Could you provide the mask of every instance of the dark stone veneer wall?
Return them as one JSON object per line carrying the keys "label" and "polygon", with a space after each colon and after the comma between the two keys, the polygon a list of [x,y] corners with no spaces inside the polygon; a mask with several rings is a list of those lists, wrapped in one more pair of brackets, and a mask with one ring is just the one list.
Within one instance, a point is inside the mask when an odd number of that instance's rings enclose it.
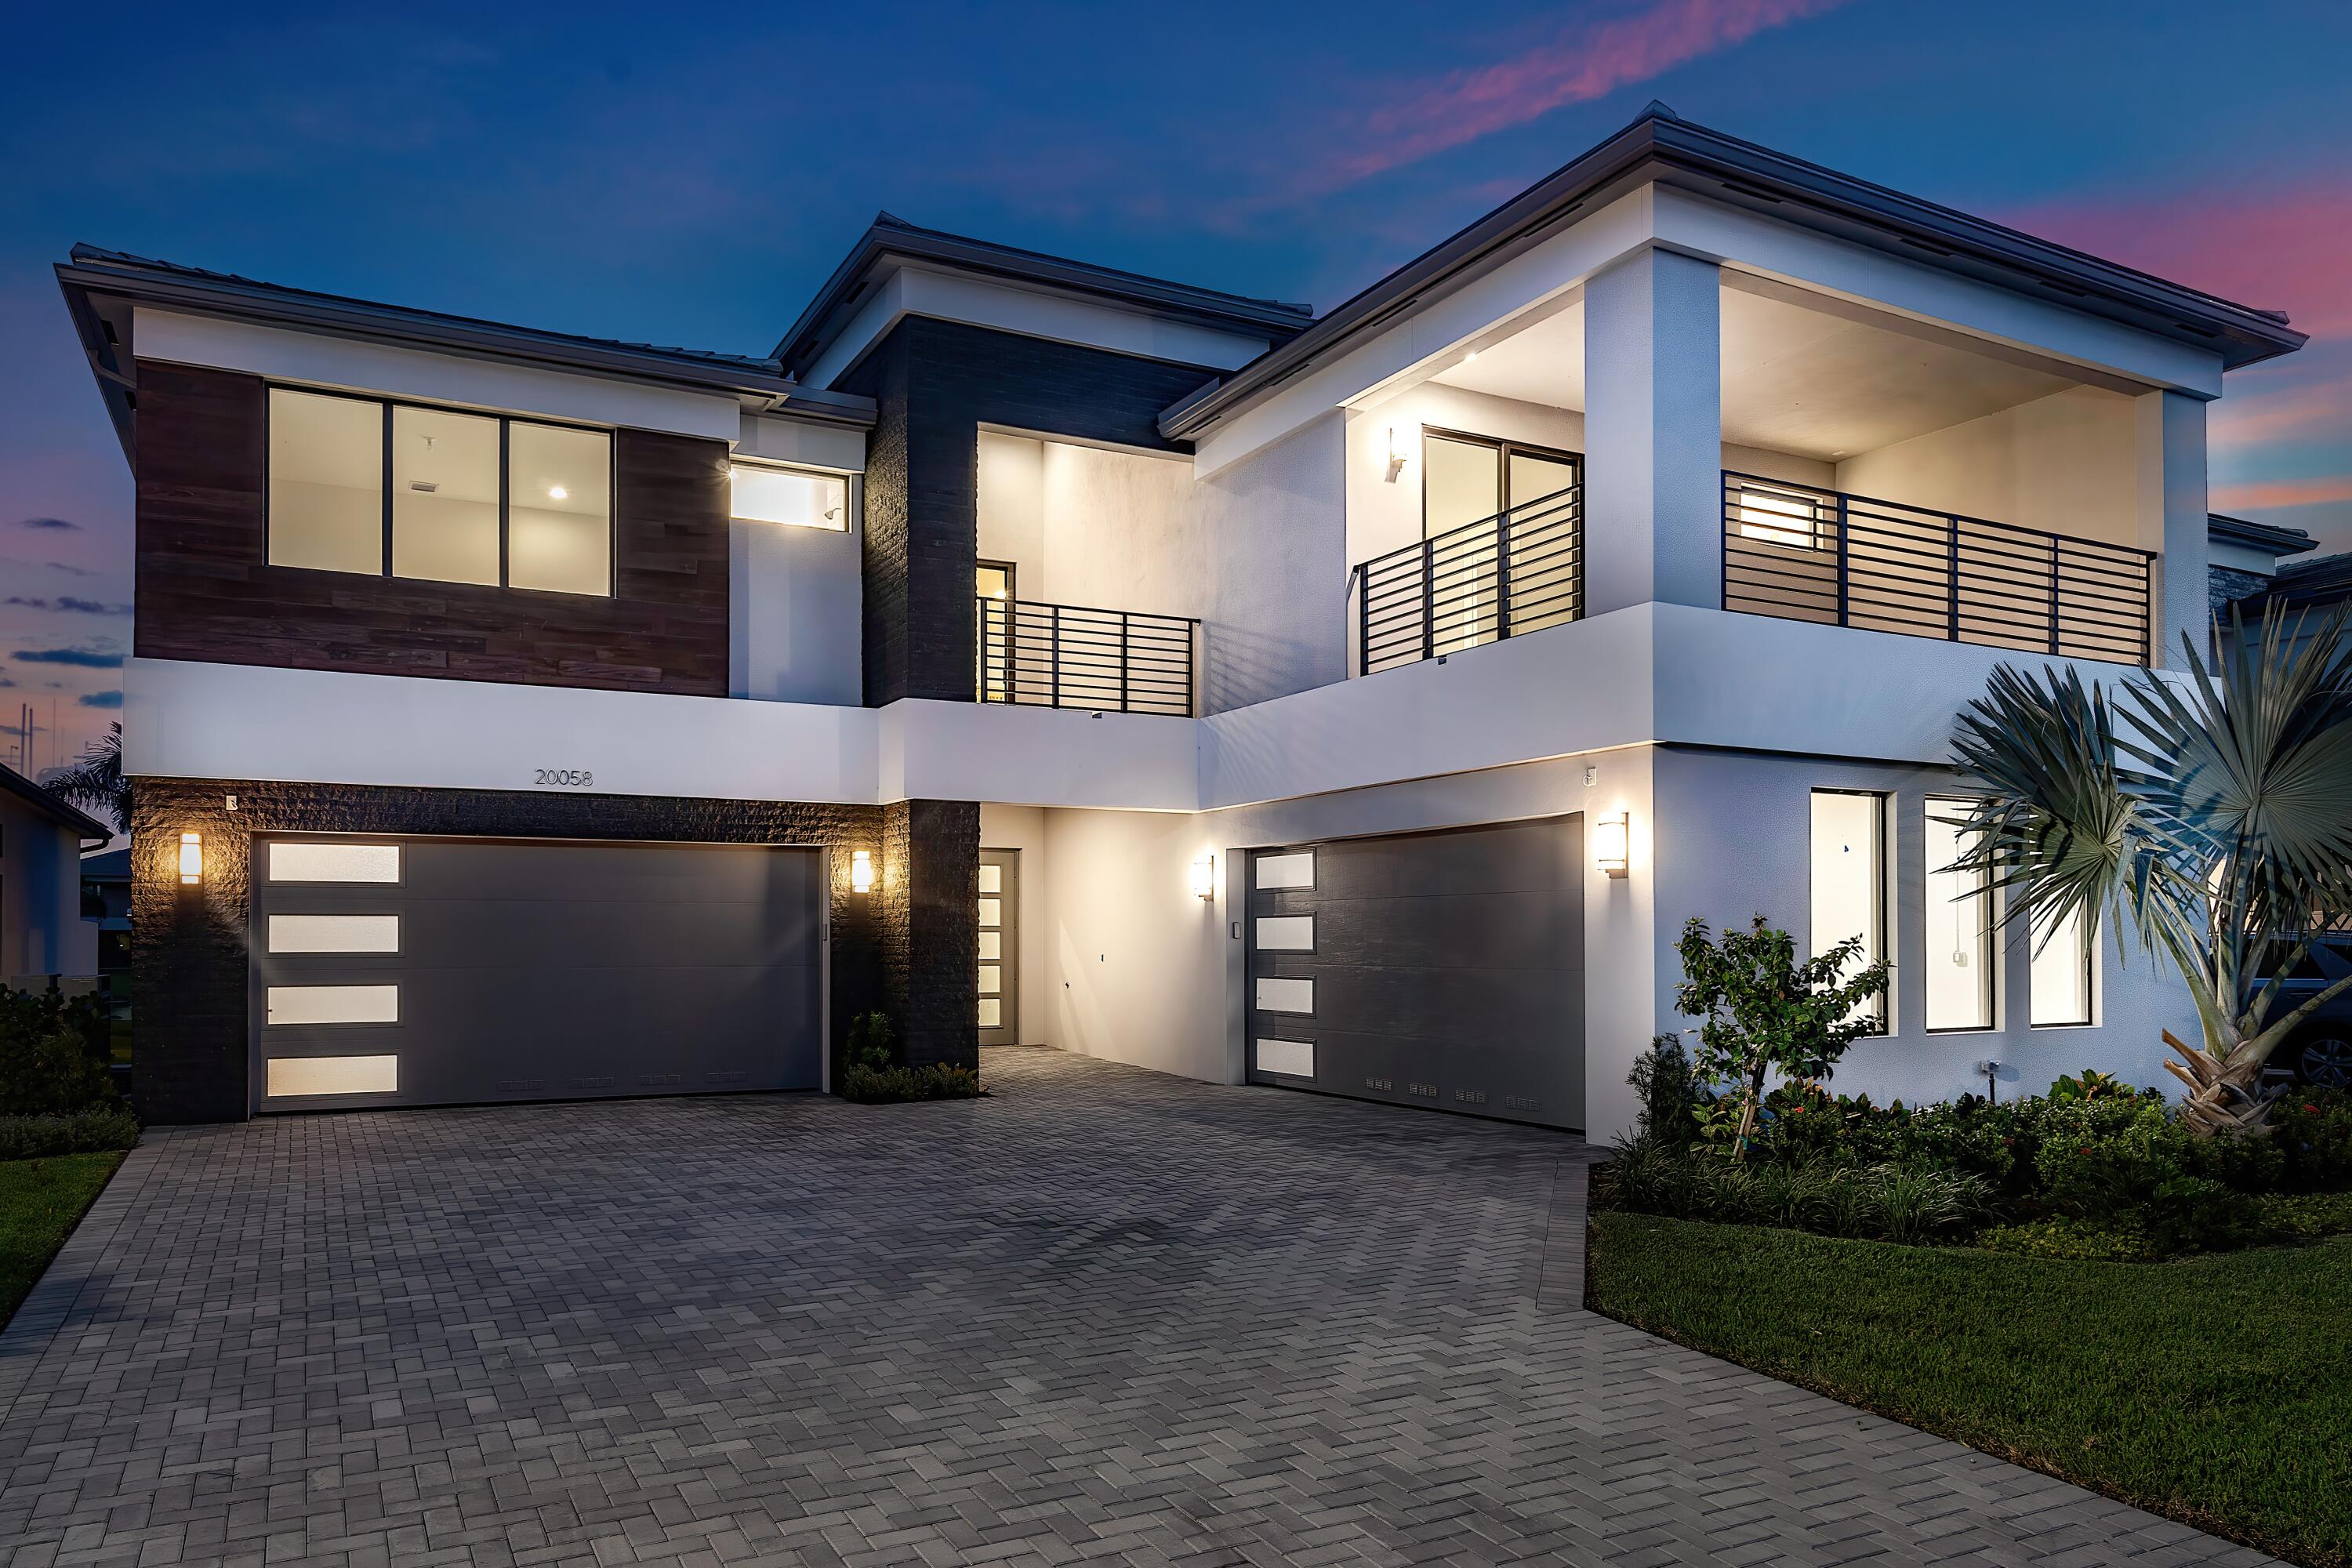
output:
{"label": "dark stone veneer wall", "polygon": [[842,389],[876,398],[878,420],[869,438],[863,491],[864,697],[870,707],[908,698],[975,700],[975,563],[977,557],[977,434],[982,424],[1168,451],[1192,450],[1160,435],[1156,420],[1160,411],[1221,374],[1213,369],[1066,344],[970,325],[910,316],[893,328],[840,383]]}
{"label": "dark stone veneer wall", "polygon": [[[838,1053],[851,1017],[880,1004],[901,1020],[909,1061],[976,1065],[976,896],[979,806],[971,803],[919,801],[879,806],[254,782],[141,779],[135,785],[131,823],[135,1088],[142,1114],[163,1124],[245,1120],[248,1113],[248,892],[250,835],[274,831],[803,845],[833,848],[830,1048]],[[176,871],[180,834],[193,829],[204,836],[205,876],[200,889],[183,889]],[[867,848],[878,862],[875,891],[861,897],[849,889],[850,850]]]}

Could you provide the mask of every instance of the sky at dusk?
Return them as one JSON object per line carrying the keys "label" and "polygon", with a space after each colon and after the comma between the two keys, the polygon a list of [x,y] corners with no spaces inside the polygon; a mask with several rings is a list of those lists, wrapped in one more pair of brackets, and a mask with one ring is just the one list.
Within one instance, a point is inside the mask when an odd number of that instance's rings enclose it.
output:
{"label": "sky at dusk", "polygon": [[879,207],[916,223],[1230,290],[1330,306],[1561,164],[1663,98],[1687,119],[2259,307],[2284,310],[2315,341],[2303,353],[2233,375],[2212,419],[2212,508],[2301,528],[2352,550],[2352,5],[2032,0],[1638,0],[1444,6],[1354,0],[1332,6],[430,6],[26,8],[0,60],[0,760],[18,760],[22,706],[33,706],[32,770],[69,759],[120,711],[120,665],[130,646],[131,485],[49,270],[76,240],[310,289],[588,334],[764,354]]}

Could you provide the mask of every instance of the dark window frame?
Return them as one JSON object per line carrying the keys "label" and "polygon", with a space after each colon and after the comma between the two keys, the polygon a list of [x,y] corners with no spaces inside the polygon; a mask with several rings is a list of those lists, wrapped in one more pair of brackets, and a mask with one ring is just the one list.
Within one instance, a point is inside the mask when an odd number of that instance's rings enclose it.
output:
{"label": "dark window frame", "polygon": [[[438,583],[449,587],[490,589],[503,593],[548,594],[569,599],[618,598],[618,487],[617,438],[620,427],[530,416],[511,415],[414,399],[316,387],[290,382],[264,381],[262,436],[265,468],[262,488],[262,563],[267,569],[415,583]],[[291,565],[271,562],[271,394],[278,391],[378,405],[382,409],[381,521],[381,566],[375,574]],[[396,409],[402,408],[495,420],[499,426],[498,527],[499,583],[491,584],[404,575],[393,571],[394,486],[394,432]],[[606,589],[601,594],[515,585],[509,582],[510,427],[516,424],[600,435],[605,438],[607,460]]]}
{"label": "dark window frame", "polygon": [[1808,786],[1808,956],[1819,956],[1819,934],[1811,931],[1812,893],[1810,879],[1812,858],[1811,829],[1812,822],[1811,800],[1814,795],[1828,795],[1865,797],[1876,802],[1877,874],[1874,898],[1880,938],[1880,952],[1864,954],[1864,967],[1878,961],[1888,964],[1888,985],[1881,999],[1878,1037],[1894,1037],[1896,1032],[1895,984],[1898,973],[1899,937],[1894,904],[1896,840],[1895,791],[1839,786]]}
{"label": "dark window frame", "polygon": [[1530,497],[1525,501],[1514,500],[1510,494],[1510,458],[1516,454],[1571,465],[1576,473],[1575,485],[1581,486],[1585,461],[1583,453],[1426,424],[1422,426],[1422,538],[1430,539],[1428,481],[1430,468],[1428,458],[1429,441],[1433,438],[1490,448],[1497,454],[1497,494],[1503,503],[1499,516],[1543,497]]}

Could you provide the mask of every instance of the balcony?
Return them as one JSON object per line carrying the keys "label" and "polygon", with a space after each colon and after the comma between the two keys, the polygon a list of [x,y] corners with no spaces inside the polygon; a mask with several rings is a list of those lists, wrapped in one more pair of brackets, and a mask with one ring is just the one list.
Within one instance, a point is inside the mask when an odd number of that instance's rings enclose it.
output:
{"label": "balcony", "polygon": [[1724,556],[1723,605],[1727,610],[2098,660],[2145,665],[2149,661],[2151,554],[2142,550],[1727,470],[1723,475]]}
{"label": "balcony", "polygon": [[1359,668],[1363,675],[1448,654],[1577,619],[1582,608],[1581,485],[1577,484],[1363,563],[1357,569]]}
{"label": "balcony", "polygon": [[980,701],[1097,710],[1191,716],[1195,712],[1195,618],[1076,606],[980,595],[976,599],[978,636],[976,689]]}

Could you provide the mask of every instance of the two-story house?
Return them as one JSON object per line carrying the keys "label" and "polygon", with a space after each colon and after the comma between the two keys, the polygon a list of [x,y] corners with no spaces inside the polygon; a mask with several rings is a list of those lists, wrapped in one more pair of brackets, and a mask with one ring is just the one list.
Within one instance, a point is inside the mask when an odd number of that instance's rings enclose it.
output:
{"label": "two-story house", "polygon": [[126,679],[141,1089],[151,1116],[196,1121],[290,1109],[821,1087],[851,1016],[887,1006],[914,1060],[971,1061],[982,1042],[1040,1043],[1170,1070],[1611,1133],[1631,1120],[1626,1068],[1673,1011],[1682,922],[1768,915],[1817,949],[1851,936],[1895,964],[1885,1035],[1853,1054],[1838,1086],[1919,1098],[2097,1065],[2150,1083],[2180,1000],[2120,932],[2069,933],[2035,951],[1949,863],[1950,720],[2000,660],[2074,661],[2095,678],[2165,663],[2208,619],[2205,413],[2228,371],[2300,346],[2284,321],[1690,125],[1656,105],[1634,125],[1323,315],[877,220],[764,360],[600,342],[372,304],[83,249],[58,274],[137,479],[137,625]]}

